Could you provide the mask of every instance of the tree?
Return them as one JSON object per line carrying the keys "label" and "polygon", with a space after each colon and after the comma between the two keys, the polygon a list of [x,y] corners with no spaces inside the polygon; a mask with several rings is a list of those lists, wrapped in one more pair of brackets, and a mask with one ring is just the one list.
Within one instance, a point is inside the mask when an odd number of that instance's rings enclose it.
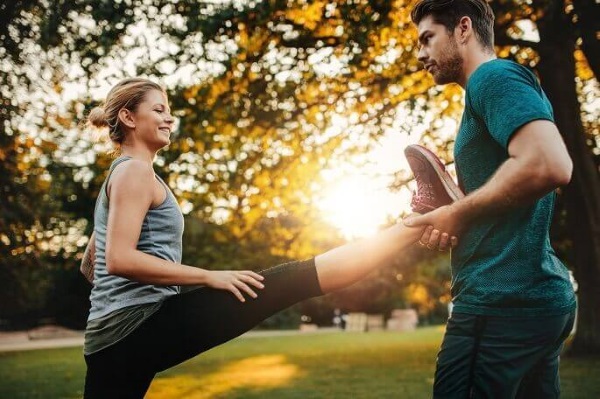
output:
{"label": "tree", "polygon": [[[261,1],[199,2],[188,0],[128,0],[116,2],[82,0],[50,3],[41,1],[14,1],[12,10],[3,4],[0,35],[7,60],[1,69],[3,98],[14,98],[18,87],[27,87],[40,76],[48,76],[47,95],[64,90],[69,80],[79,80],[91,88],[103,66],[138,53],[135,73],[167,80],[173,108],[182,123],[169,151],[160,154],[160,172],[176,192],[192,226],[186,240],[204,243],[185,252],[189,260],[220,266],[246,267],[247,263],[266,259],[277,261],[313,254],[339,239],[312,209],[311,198],[323,187],[320,170],[355,158],[392,130],[435,148],[448,161],[453,147],[447,131],[454,127],[462,109],[462,91],[456,86],[434,87],[431,79],[419,66],[415,55],[416,31],[408,16],[414,1],[361,0],[357,1],[267,0]],[[554,105],[557,122],[573,156],[577,172],[563,196],[572,246],[564,245],[580,283],[580,324],[576,347],[598,349],[596,295],[598,279],[598,157],[593,158],[589,147],[598,148],[597,110],[588,107],[597,92],[598,54],[598,5],[585,0],[546,0],[529,3],[496,1],[498,53],[536,69]],[[85,155],[91,146],[69,134],[93,102],[88,96],[74,100],[70,106],[56,112],[40,111],[38,128],[57,141],[60,148],[41,151],[52,172],[52,186],[45,191],[59,206],[68,221],[58,228],[59,236],[74,223],[89,220],[89,201],[104,175],[92,162],[98,158],[105,166],[109,158],[86,155],[88,164],[77,164],[66,155],[74,149]],[[5,120],[13,122],[30,108],[30,92],[21,90],[22,102],[10,101],[14,111],[4,111]],[[533,43],[520,37],[519,19],[536,23],[541,41]],[[16,191],[19,173],[15,167],[7,171],[7,184]],[[16,131],[8,146],[22,147],[27,132]],[[135,24],[146,29],[138,36],[129,28]],[[120,72],[106,78],[115,81],[129,72]],[[407,180],[405,173],[398,173],[398,186]],[[42,55],[42,66],[30,54]],[[428,126],[424,136],[415,126]],[[81,69],[68,70],[68,65],[82,65]],[[42,222],[42,230],[55,229]],[[585,220],[583,232],[575,231]],[[69,71],[79,74],[68,80]]]}
{"label": "tree", "polygon": [[47,288],[47,281],[38,278],[42,273],[39,256],[42,251],[36,236],[44,231],[41,212],[34,204],[36,198],[45,195],[49,182],[42,169],[36,159],[40,154],[39,147],[33,139],[21,136],[14,120],[20,111],[19,104],[13,98],[21,81],[11,73],[10,56],[17,51],[18,43],[9,40],[8,21],[3,21],[4,17],[15,18],[21,6],[27,7],[27,2],[21,2],[11,9],[5,4],[1,4],[0,35],[2,42],[0,52],[3,56],[0,69],[0,91],[1,95],[0,106],[0,280],[4,282],[0,304],[0,318],[10,317],[16,313],[33,313],[43,306],[43,294]]}
{"label": "tree", "polygon": [[[595,31],[600,31],[600,5],[579,1],[574,3],[574,11],[579,19],[579,24],[573,24],[571,20],[574,16],[563,12],[567,5],[559,2],[550,3],[547,7],[545,17],[539,21],[541,44],[539,50],[540,58],[539,71],[541,80],[555,109],[557,125],[562,133],[574,163],[574,173],[572,183],[565,189],[565,198],[569,236],[572,241],[571,261],[575,276],[580,285],[579,296],[579,316],[578,331],[571,350],[579,354],[600,353],[600,325],[598,305],[600,298],[598,288],[600,284],[600,175],[598,166],[592,157],[590,141],[592,132],[586,132],[581,117],[581,107],[578,101],[578,92],[576,84],[576,45],[577,37],[575,33],[579,30],[582,40],[581,48],[596,77],[600,71],[600,40],[591,36],[591,25],[595,23]],[[570,27],[568,37],[557,37],[557,32]],[[598,125],[595,128],[598,135]]]}
{"label": "tree", "polygon": [[[600,292],[597,288],[600,284],[600,175],[598,165],[591,150],[599,145],[592,140],[600,134],[597,122],[597,111],[592,123],[584,123],[584,114],[581,104],[585,99],[582,93],[585,84],[592,85],[597,98],[600,67],[600,42],[595,32],[600,31],[600,4],[589,1],[573,1],[552,0],[535,2],[533,7],[525,5],[510,19],[505,13],[515,12],[515,7],[506,7],[501,3],[496,3],[496,13],[500,15],[500,23],[496,26],[499,45],[509,49],[530,52],[539,59],[533,61],[543,86],[553,106],[557,125],[563,136],[574,163],[573,181],[564,189],[564,206],[566,213],[566,223],[570,246],[567,256],[579,285],[579,320],[578,331],[571,349],[576,353],[600,353],[600,322],[598,306],[600,302]],[[530,18],[537,24],[540,40],[536,43],[513,39],[507,34],[514,21],[521,18]]]}
{"label": "tree", "polygon": [[[456,117],[459,94],[452,86],[441,92],[431,87],[431,81],[418,70],[413,50],[415,39],[408,17],[411,2],[364,1],[356,2],[297,1],[291,4],[283,1],[271,1],[235,7],[213,8],[205,12],[207,22],[202,29],[204,36],[221,42],[232,41],[239,47],[227,60],[225,71],[214,82],[240,81],[254,72],[263,77],[287,72],[286,90],[277,90],[277,85],[260,79],[258,91],[250,90],[245,102],[248,115],[253,115],[265,105],[259,99],[263,89],[277,92],[271,96],[284,104],[292,97],[287,85],[292,84],[294,100],[288,120],[302,120],[301,130],[288,129],[301,136],[305,126],[325,127],[336,112],[363,123],[361,134],[373,138],[381,134],[405,105],[419,121],[427,110],[443,116]],[[600,67],[600,50],[597,33],[600,29],[600,5],[589,1],[546,0],[530,3],[492,2],[497,17],[496,34],[500,56],[512,58],[536,70],[554,107],[557,124],[564,137],[575,164],[574,180],[563,192],[570,244],[568,260],[580,284],[579,301],[579,333],[573,346],[575,352],[599,352],[600,346],[597,305],[599,301],[600,267],[600,179],[597,163],[591,150],[598,147],[597,110],[581,109],[590,98],[583,95],[584,89],[591,90],[592,101],[598,94],[597,78]],[[309,66],[311,57],[321,54],[321,59],[340,65],[336,73],[321,75]],[[519,22],[527,19],[537,25],[540,41],[534,42],[521,38]],[[219,104],[235,103],[237,91],[221,90]],[[264,66],[264,60],[270,52],[280,56],[278,66]],[[433,135],[430,141],[447,151],[450,147],[441,144],[442,140]],[[443,125],[438,118],[432,124],[432,132]],[[340,144],[351,136],[341,133]],[[308,110],[318,110],[313,118]]]}
{"label": "tree", "polygon": [[[2,286],[0,293],[0,320],[9,319],[13,327],[34,322],[46,313],[52,298],[66,298],[65,292],[53,294],[57,276],[64,270],[74,270],[75,260],[73,256],[78,246],[85,245],[80,236],[70,231],[82,229],[80,208],[89,209],[87,198],[73,186],[73,169],[56,157],[67,121],[61,117],[57,104],[53,101],[67,70],[61,66],[78,61],[91,67],[102,51],[102,29],[98,29],[92,46],[87,42],[93,35],[80,34],[80,21],[76,18],[90,8],[90,1],[48,3],[44,1],[24,0],[0,3],[0,182],[0,279]],[[102,7],[96,7],[99,22],[102,26]],[[126,20],[127,11],[121,19]]]}

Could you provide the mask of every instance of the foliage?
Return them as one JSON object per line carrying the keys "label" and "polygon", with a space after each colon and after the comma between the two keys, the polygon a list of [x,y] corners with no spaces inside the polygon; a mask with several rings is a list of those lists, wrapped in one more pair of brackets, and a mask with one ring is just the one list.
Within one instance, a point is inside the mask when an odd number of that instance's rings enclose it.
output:
{"label": "foliage", "polygon": [[[62,314],[68,305],[59,306],[62,291],[74,292],[76,297],[84,298],[87,290],[76,282],[76,264],[90,231],[93,203],[111,159],[78,126],[88,110],[106,93],[105,81],[111,84],[125,76],[142,74],[164,82],[180,124],[171,146],[157,159],[157,169],[173,189],[186,215],[184,262],[202,267],[259,269],[291,259],[309,257],[343,242],[341,235],[323,220],[315,206],[314,197],[325,188],[320,171],[355,161],[387,134],[397,134],[436,149],[442,158],[451,160],[452,134],[462,108],[462,94],[458,86],[435,87],[430,77],[419,67],[415,55],[415,29],[408,16],[414,1],[359,0],[355,1],[286,0],[203,2],[187,0],[59,1],[25,0],[0,4],[0,89],[3,100],[0,112],[0,188],[0,286],[0,317],[4,318],[33,310],[38,313],[53,302],[52,314]],[[595,7],[583,12],[585,1],[548,1],[532,2],[492,1],[497,17],[498,54],[539,70],[541,44],[524,38],[523,20],[543,24],[556,9],[572,19],[563,24],[570,37],[580,38],[573,52],[576,62],[576,87],[586,139],[599,164],[598,107],[591,106],[598,94],[596,59],[599,51],[589,33],[597,23]],[[443,309],[442,291],[447,289],[442,262],[426,259],[420,272],[408,272],[405,265],[385,271],[339,295],[311,302],[301,310],[325,321],[334,307],[388,312],[395,306],[416,304],[424,316]],[[571,248],[564,231],[555,234],[565,252]],[[407,183],[407,172],[398,172],[396,189]],[[555,226],[564,226],[561,210]]]}

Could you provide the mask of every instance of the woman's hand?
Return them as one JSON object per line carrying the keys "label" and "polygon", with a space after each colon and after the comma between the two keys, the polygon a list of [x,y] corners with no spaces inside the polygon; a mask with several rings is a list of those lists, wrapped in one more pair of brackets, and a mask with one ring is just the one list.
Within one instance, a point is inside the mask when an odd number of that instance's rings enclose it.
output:
{"label": "woman's hand", "polygon": [[437,249],[441,251],[445,251],[458,245],[458,239],[466,229],[466,225],[454,210],[453,205],[448,206],[443,206],[423,215],[413,216],[404,219],[404,224],[409,227],[426,227],[420,240],[419,241],[420,245],[425,246],[430,249]]}
{"label": "woman's hand", "polygon": [[90,237],[80,264],[80,271],[89,282],[93,284],[94,273],[95,265],[95,233],[94,231]]}
{"label": "woman's hand", "polygon": [[232,292],[241,302],[245,302],[245,297],[241,294],[244,292],[253,298],[256,298],[257,296],[252,287],[261,289],[265,286],[260,282],[264,280],[263,276],[252,271],[246,270],[242,270],[240,271],[209,271],[207,275],[205,284],[212,288],[226,290]]}

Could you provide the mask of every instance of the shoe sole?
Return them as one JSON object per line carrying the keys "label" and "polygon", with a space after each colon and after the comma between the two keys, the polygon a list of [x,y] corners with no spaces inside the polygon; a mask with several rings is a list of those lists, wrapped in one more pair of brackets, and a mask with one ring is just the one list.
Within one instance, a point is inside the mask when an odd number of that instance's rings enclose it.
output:
{"label": "shoe sole", "polygon": [[445,169],[439,158],[425,148],[418,145],[408,145],[404,151],[407,158],[411,156],[419,158],[424,156],[440,180],[447,193],[452,200],[456,201],[465,197],[465,195]]}

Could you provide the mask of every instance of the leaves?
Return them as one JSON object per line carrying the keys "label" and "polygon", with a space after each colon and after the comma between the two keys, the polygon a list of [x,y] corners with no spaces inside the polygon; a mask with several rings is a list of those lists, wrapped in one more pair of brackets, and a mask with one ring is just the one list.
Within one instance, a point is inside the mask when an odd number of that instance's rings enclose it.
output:
{"label": "leaves", "polygon": [[[276,262],[311,256],[343,241],[336,230],[324,222],[314,203],[314,195],[325,188],[321,170],[355,160],[357,154],[364,154],[389,130],[437,148],[442,158],[451,160],[452,144],[448,128],[461,114],[463,93],[458,86],[436,87],[416,59],[416,31],[409,14],[415,1],[358,0],[354,1],[267,0],[256,2],[199,2],[188,0],[125,0],[116,2],[79,0],[71,2],[16,1],[12,8],[1,4],[0,91],[4,100],[0,109],[0,181],[2,185],[0,242],[9,244],[5,259],[16,249],[21,263],[55,265],[44,253],[71,259],[82,245],[80,233],[90,229],[94,200],[112,158],[94,151],[98,148],[77,126],[89,109],[101,99],[91,95],[105,80],[111,83],[134,72],[167,82],[172,108],[179,119],[179,128],[169,149],[160,154],[156,167],[177,195],[186,214],[185,262],[208,267],[261,268]],[[524,30],[516,21],[527,19],[537,23],[550,11],[549,2],[521,3],[494,1],[499,54],[534,68],[539,64],[538,43],[523,39]],[[592,102],[597,92],[590,54],[582,49],[575,53],[582,103]],[[598,136],[593,109],[584,108],[584,120],[592,136]],[[398,172],[397,187],[407,183],[406,173]],[[564,27],[572,37],[579,33],[573,24]],[[418,125],[426,125],[424,137],[418,137]],[[73,96],[77,87],[86,88]]]}

